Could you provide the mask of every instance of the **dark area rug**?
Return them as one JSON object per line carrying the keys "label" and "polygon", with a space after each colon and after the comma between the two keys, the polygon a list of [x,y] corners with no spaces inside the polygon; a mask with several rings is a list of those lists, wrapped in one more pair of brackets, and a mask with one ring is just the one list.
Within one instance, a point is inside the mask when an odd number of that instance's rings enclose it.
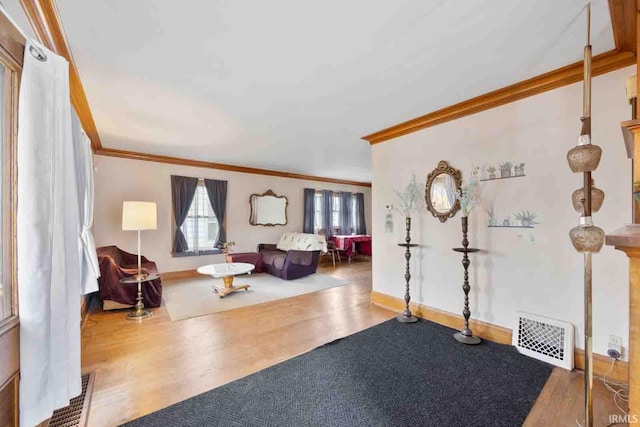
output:
{"label": "dark area rug", "polygon": [[427,321],[421,321],[415,324],[401,324],[394,319],[315,349],[302,355],[130,422],[127,426],[416,426],[475,426],[521,426],[553,369],[550,365],[519,354],[513,347],[484,341],[479,346],[467,346],[456,341],[452,336],[453,330]]}

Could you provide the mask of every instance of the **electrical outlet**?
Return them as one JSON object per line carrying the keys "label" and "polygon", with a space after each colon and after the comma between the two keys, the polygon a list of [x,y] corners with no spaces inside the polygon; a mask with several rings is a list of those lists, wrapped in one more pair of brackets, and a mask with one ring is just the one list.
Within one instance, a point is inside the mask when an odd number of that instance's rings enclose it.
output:
{"label": "electrical outlet", "polygon": [[617,346],[622,346],[622,338],[618,336],[613,335],[609,335],[609,344]]}
{"label": "electrical outlet", "polygon": [[622,338],[614,335],[610,335],[609,338],[608,349],[607,353],[611,358],[615,359],[619,359],[623,352],[622,342]]}

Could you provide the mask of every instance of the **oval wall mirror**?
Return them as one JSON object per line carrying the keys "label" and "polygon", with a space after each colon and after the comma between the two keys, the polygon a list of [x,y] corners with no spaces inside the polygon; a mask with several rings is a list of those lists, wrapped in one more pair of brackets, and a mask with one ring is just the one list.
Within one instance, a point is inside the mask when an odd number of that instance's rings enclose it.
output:
{"label": "oval wall mirror", "polygon": [[441,222],[445,222],[448,218],[452,218],[460,209],[460,202],[458,194],[460,190],[462,182],[462,176],[460,171],[450,166],[448,162],[444,161],[440,161],[437,166],[427,177],[425,192],[425,198],[427,210],[431,212],[433,216],[438,218]]}

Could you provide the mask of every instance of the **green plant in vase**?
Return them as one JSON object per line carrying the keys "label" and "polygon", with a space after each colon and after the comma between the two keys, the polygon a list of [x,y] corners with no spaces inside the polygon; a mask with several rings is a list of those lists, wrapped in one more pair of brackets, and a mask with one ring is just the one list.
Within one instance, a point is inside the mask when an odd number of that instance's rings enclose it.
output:
{"label": "green plant in vase", "polygon": [[460,200],[460,204],[462,212],[463,217],[467,217],[474,207],[478,205],[479,201],[478,182],[474,174],[467,184],[462,186],[458,192],[458,196]]}
{"label": "green plant in vase", "polygon": [[395,211],[402,214],[407,218],[411,218],[411,213],[417,211],[421,202],[421,190],[416,180],[415,174],[413,174],[412,178],[403,191],[400,191],[396,189],[393,190],[399,202],[400,207],[394,207]]}
{"label": "green plant in vase", "polygon": [[513,165],[510,161],[506,161],[506,162],[500,164],[500,170],[502,179],[503,178],[512,176],[512,169]]}
{"label": "green plant in vase", "polygon": [[218,245],[219,250],[220,248],[221,253],[225,255],[225,259],[227,263],[228,262],[228,258],[227,256],[233,246],[235,246],[235,242],[233,241],[229,241],[227,242],[223,242]]}
{"label": "green plant in vase", "polygon": [[496,179],[496,175],[495,172],[497,171],[496,167],[492,166],[489,166],[487,169],[488,174],[489,172],[489,179]]}
{"label": "green plant in vase", "polygon": [[489,217],[489,226],[496,226],[497,224],[497,220],[495,216],[494,208],[495,207],[491,206],[486,210]]}

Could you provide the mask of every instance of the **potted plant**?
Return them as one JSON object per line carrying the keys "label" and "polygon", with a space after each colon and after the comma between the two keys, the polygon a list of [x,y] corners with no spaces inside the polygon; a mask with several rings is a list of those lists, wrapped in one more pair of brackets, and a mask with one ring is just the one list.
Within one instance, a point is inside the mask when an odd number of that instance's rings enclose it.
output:
{"label": "potted plant", "polygon": [[403,192],[395,189],[393,190],[398,199],[399,203],[399,208],[394,206],[394,210],[404,215],[410,224],[411,213],[418,210],[421,197],[421,191],[416,181],[415,173]]}
{"label": "potted plant", "polygon": [[235,242],[233,241],[229,241],[227,242],[221,242],[218,246],[219,250],[220,248],[221,253],[225,255],[225,261],[229,263],[229,259],[228,254],[233,246],[235,246]]}
{"label": "potted plant", "polygon": [[525,165],[525,163],[520,163],[520,164],[514,167],[515,176],[523,176],[525,175],[524,171]]}
{"label": "potted plant", "polygon": [[510,219],[509,217],[503,220],[503,226],[505,227],[509,227],[511,226]]}
{"label": "potted plant", "polygon": [[458,196],[460,200],[460,204],[462,211],[462,216],[467,218],[471,211],[479,202],[479,196],[477,186],[478,182],[473,173],[467,185],[463,185],[458,192]]}
{"label": "potted plant", "polygon": [[510,161],[506,161],[506,162],[500,164],[500,170],[502,179],[503,178],[512,176],[512,170],[511,170],[513,165]]}
{"label": "potted plant", "polygon": [[487,172],[489,172],[489,179],[496,179],[496,175],[495,173],[497,169],[493,166],[489,166],[487,169]]}
{"label": "potted plant", "polygon": [[533,228],[534,224],[538,224],[538,223],[534,221],[537,216],[537,214],[532,213],[527,210],[523,210],[522,212],[515,213],[515,218],[520,221],[523,227],[526,227]]}
{"label": "potted plant", "polygon": [[487,212],[489,216],[489,226],[496,226],[497,224],[497,219],[496,219],[493,206],[490,206],[487,210]]}

